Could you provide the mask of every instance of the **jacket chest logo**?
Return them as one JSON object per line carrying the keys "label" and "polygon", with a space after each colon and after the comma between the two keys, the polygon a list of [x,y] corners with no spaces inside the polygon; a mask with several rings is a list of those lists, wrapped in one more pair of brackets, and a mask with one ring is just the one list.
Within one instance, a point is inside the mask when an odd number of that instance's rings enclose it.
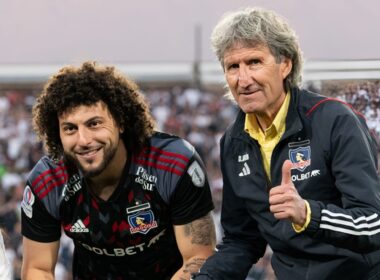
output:
{"label": "jacket chest logo", "polygon": [[288,144],[289,148],[289,158],[293,164],[293,168],[303,173],[297,174],[292,174],[292,181],[301,181],[314,177],[322,175],[319,169],[310,170],[306,172],[304,172],[311,164],[311,153],[310,140],[305,140],[303,141],[290,143]]}
{"label": "jacket chest logo", "polygon": [[289,158],[293,164],[293,169],[296,169],[302,172],[303,171],[311,164],[311,150],[310,146],[306,146],[308,147],[299,147],[295,149],[290,149],[289,152]]}

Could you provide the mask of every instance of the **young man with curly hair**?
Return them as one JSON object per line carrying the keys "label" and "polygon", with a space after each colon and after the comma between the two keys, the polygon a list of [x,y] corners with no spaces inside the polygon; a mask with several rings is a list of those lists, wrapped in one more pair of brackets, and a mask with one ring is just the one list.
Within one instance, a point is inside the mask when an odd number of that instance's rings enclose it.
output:
{"label": "young man with curly hair", "polygon": [[215,244],[215,231],[210,212],[213,208],[210,190],[203,164],[197,152],[189,143],[178,137],[154,131],[154,123],[146,103],[137,86],[114,69],[91,62],[86,62],[79,67],[66,66],[49,80],[33,108],[33,123],[36,133],[44,141],[48,154],[39,161],[29,175],[22,205],[23,261],[23,279],[53,279],[58,252],[61,229],[72,239],[75,245],[73,264],[73,279],[190,279],[190,273],[197,271],[206,258],[212,254]]}

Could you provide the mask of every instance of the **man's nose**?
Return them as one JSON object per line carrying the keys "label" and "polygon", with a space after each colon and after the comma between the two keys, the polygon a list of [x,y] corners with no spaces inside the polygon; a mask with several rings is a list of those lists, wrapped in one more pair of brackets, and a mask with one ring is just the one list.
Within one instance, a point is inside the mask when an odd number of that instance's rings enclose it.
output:
{"label": "man's nose", "polygon": [[249,68],[243,65],[239,67],[238,79],[238,83],[240,85],[238,86],[245,87],[249,86],[252,82],[252,78],[250,75]]}
{"label": "man's nose", "polygon": [[90,131],[87,129],[83,128],[79,128],[78,131],[78,145],[85,146],[91,143],[92,139],[92,135]]}

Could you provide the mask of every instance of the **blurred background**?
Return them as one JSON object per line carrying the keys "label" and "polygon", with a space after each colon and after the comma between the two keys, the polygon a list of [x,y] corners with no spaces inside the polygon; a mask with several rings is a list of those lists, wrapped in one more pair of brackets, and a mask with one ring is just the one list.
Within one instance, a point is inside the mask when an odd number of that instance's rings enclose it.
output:
{"label": "blurred background", "polygon": [[[69,64],[79,64],[86,60],[93,60],[113,65],[138,83],[150,103],[152,112],[157,121],[157,129],[176,134],[190,141],[198,150],[206,165],[216,207],[214,214],[219,241],[222,235],[219,222],[222,185],[219,167],[219,149],[218,142],[224,130],[234,119],[237,108],[224,98],[224,79],[222,70],[211,51],[209,38],[213,27],[222,15],[228,11],[251,6],[259,6],[275,10],[284,16],[297,32],[305,58],[303,87],[344,100],[366,116],[368,125],[379,140],[380,132],[380,53],[379,18],[380,2],[376,0],[321,0],[317,1],[305,0],[201,0],[184,1],[180,0],[131,1],[125,0],[35,0],[31,1],[13,0],[0,0],[0,225],[5,230],[7,254],[12,264],[15,279],[20,279],[20,269],[22,258],[22,238],[20,232],[20,205],[26,177],[31,168],[43,154],[42,146],[31,130],[31,108],[43,85],[51,75],[63,66]],[[56,279],[69,280],[72,249],[72,242],[63,235],[59,261],[56,271]],[[275,279],[270,264],[271,252],[269,247],[267,253],[251,271],[248,280]]]}

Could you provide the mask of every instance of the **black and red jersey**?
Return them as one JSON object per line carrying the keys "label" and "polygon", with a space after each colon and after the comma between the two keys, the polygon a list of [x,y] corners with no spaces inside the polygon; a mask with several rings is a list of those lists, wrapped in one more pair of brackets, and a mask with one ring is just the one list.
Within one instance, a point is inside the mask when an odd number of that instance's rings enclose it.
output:
{"label": "black and red jersey", "polygon": [[106,202],[90,193],[80,172],[72,174],[63,162],[55,162],[45,156],[38,162],[29,175],[22,205],[22,234],[28,238],[40,242],[50,242],[59,240],[62,229],[75,243],[73,270],[74,279],[169,279],[182,266],[182,258],[176,243],[173,226],[188,223],[207,214],[213,207],[209,185],[203,164],[194,148],[183,139],[162,133],[155,133],[151,138],[148,145],[140,153],[129,158],[118,186],[110,198]]}

